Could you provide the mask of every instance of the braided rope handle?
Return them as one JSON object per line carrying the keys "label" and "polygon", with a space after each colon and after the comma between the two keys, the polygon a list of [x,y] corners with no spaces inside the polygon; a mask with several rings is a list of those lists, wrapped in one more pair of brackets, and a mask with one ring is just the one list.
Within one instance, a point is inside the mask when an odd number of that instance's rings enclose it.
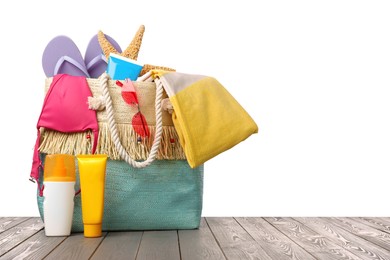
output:
{"label": "braided rope handle", "polygon": [[120,141],[117,128],[114,117],[114,111],[112,105],[112,101],[108,89],[108,84],[109,76],[105,72],[100,78],[100,85],[102,89],[103,97],[105,101],[107,117],[112,140],[122,159],[126,161],[130,165],[136,168],[143,168],[151,164],[155,160],[160,144],[162,133],[162,114],[161,103],[163,92],[163,88],[162,84],[158,79],[156,82],[156,94],[155,105],[156,123],[156,127],[155,138],[148,157],[146,160],[141,162],[133,160],[126,151]]}

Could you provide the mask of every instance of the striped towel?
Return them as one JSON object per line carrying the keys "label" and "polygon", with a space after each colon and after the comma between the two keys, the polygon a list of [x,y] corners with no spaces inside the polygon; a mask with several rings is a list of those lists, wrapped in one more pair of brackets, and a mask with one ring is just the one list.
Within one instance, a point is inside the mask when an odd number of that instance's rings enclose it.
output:
{"label": "striped towel", "polygon": [[151,74],[154,79],[160,80],[172,104],[174,111],[172,115],[173,122],[179,137],[179,140],[184,150],[189,165],[194,168],[200,165],[219,154],[231,148],[247,138],[251,135],[258,132],[258,128],[255,122],[239,103],[233,97],[215,78],[206,76],[164,71],[158,70],[154,70]]}

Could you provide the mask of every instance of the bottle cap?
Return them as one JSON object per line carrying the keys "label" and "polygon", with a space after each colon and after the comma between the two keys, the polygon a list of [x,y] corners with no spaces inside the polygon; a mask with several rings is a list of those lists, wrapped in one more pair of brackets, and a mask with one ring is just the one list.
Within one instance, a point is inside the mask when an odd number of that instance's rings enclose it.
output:
{"label": "bottle cap", "polygon": [[93,238],[94,237],[101,237],[102,235],[102,224],[84,224],[84,236],[87,237]]}
{"label": "bottle cap", "polygon": [[46,155],[44,165],[44,181],[63,182],[75,182],[76,177],[75,174],[75,159],[73,155],[61,154],[54,154],[52,155]]}

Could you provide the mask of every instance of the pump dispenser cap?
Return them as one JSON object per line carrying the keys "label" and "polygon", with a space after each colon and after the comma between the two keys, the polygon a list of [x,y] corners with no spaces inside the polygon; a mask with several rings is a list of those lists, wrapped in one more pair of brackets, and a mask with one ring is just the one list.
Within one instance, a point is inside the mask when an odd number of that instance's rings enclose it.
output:
{"label": "pump dispenser cap", "polygon": [[50,155],[46,155],[45,159],[44,168],[44,181],[61,182],[75,182],[76,177],[75,174],[75,158],[73,155],[61,154],[54,154]]}

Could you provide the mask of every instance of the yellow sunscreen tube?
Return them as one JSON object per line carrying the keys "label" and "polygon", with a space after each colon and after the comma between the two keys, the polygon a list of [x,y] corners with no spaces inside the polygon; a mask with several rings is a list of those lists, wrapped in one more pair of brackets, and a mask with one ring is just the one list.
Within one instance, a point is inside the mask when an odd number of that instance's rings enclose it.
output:
{"label": "yellow sunscreen tube", "polygon": [[107,155],[99,154],[93,155],[77,155],[78,164],[80,179],[82,209],[82,216],[84,227],[84,237],[100,237],[102,233],[102,225],[104,206],[104,198],[105,176],[107,159]]}

